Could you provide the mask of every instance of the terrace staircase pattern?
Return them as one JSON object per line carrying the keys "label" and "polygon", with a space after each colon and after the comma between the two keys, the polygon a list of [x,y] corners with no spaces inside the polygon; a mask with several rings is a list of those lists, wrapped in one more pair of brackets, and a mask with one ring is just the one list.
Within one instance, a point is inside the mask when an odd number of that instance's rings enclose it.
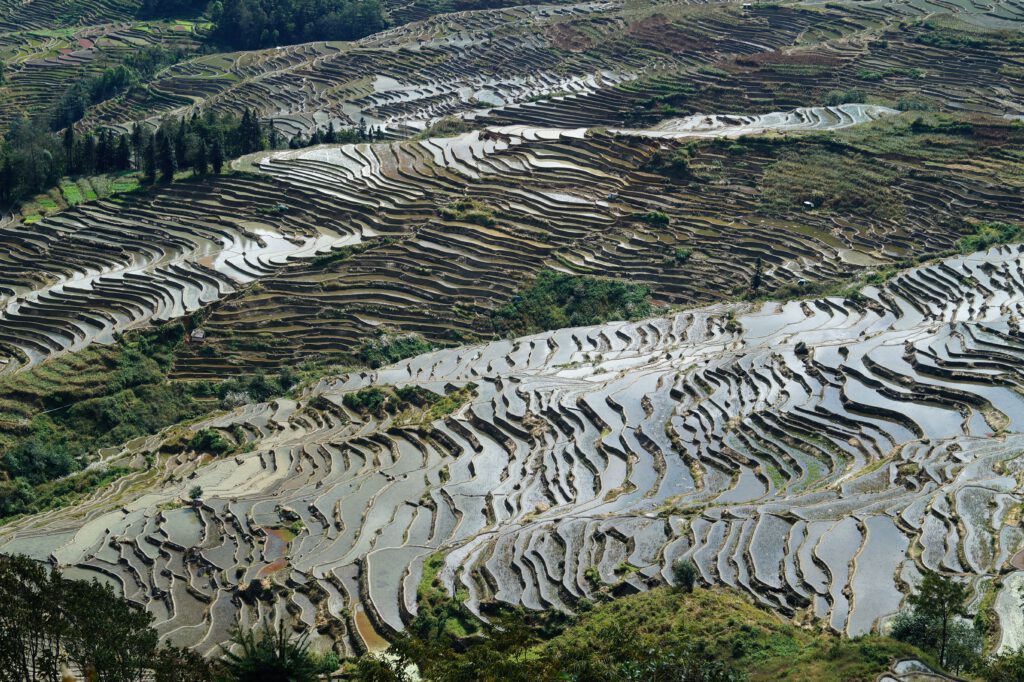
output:
{"label": "terrace staircase pattern", "polygon": [[[624,277],[649,286],[656,301],[672,305],[695,305],[721,300],[739,283],[751,282],[758,257],[763,259],[765,291],[801,280],[838,281],[914,252],[950,250],[960,236],[956,227],[965,210],[978,220],[1015,221],[1021,207],[1019,195],[985,174],[925,174],[889,159],[898,171],[892,189],[899,194],[905,214],[890,219],[797,210],[782,219],[765,217],[756,190],[778,153],[749,145],[741,156],[717,146],[694,163],[720,170],[721,179],[676,187],[661,176],[641,170],[654,154],[700,136],[731,137],[770,126],[777,130],[833,129],[887,114],[882,109],[845,105],[754,117],[699,117],[665,121],[655,130],[613,130],[609,133],[521,126],[494,127],[453,137],[370,145],[348,145],[254,155],[251,166],[298,191],[326,197],[363,231],[393,237],[356,256],[326,267],[308,260],[263,281],[260,291],[218,304],[205,323],[213,353],[182,355],[174,372],[182,378],[216,377],[229,368],[275,368],[310,356],[340,357],[382,331],[418,332],[436,344],[449,344],[491,337],[490,312],[507,302],[541,270]],[[483,224],[444,216],[444,207],[468,199],[493,209],[493,220]],[[694,254],[685,264],[675,264],[672,254],[684,247]],[[652,212],[666,215],[669,223],[655,225],[644,221]],[[995,153],[978,167],[999,167]]]}
{"label": "terrace staircase pattern", "polygon": [[1024,93],[1019,80],[1000,72],[1001,65],[1019,63],[1019,47],[959,47],[955,53],[920,41],[925,29],[915,21],[941,14],[951,23],[986,29],[1019,29],[1024,19],[1024,2],[1013,0],[981,4],[964,2],[897,2],[743,6],[739,3],[655,3],[643,10],[616,1],[516,7],[445,14],[405,24],[352,43],[309,43],[262,51],[199,57],[169,68],[145,88],[93,109],[85,125],[108,125],[126,129],[134,121],[188,113],[195,109],[236,112],[252,108],[288,136],[362,123],[404,138],[449,115],[489,124],[568,127],[604,125],[623,126],[657,98],[686,91],[686,107],[693,111],[768,111],[819,104],[828,91],[865,87],[862,72],[876,72],[884,78],[870,87],[883,97],[925,96],[951,110],[1015,116],[1024,115]]}
{"label": "terrace staircase pattern", "polygon": [[[158,467],[127,476],[74,507],[25,518],[0,528],[0,552],[21,552],[68,567],[71,576],[99,576],[154,613],[164,638],[208,652],[225,639],[232,624],[252,625],[264,616],[286,621],[346,653],[378,647],[417,612],[416,593],[427,557],[444,552],[440,582],[476,613],[488,601],[567,610],[602,586],[619,595],[668,581],[675,560],[691,558],[705,583],[731,585],[784,615],[815,615],[839,632],[863,634],[895,612],[924,567],[961,575],[979,600],[998,575],[1004,579],[996,601],[1006,648],[1022,642],[1016,586],[1024,574],[1024,533],[1013,519],[1022,502],[1024,432],[1024,248],[1013,245],[917,267],[853,297],[755,304],[718,304],[660,318],[571,329],[429,353],[382,369],[326,379],[298,399],[251,405],[188,427],[217,429],[247,452],[218,460],[186,453],[161,455]],[[344,406],[344,395],[372,386],[417,386],[441,394],[473,383],[473,399],[445,418],[426,425],[356,413]],[[137,462],[162,448],[166,434],[133,444],[108,461]],[[194,484],[206,492],[193,506],[179,503]]]}

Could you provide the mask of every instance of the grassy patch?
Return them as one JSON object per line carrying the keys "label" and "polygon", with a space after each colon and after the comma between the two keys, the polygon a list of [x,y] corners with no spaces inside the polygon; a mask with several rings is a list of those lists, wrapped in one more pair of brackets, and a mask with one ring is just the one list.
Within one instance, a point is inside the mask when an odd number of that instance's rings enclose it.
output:
{"label": "grassy patch", "polygon": [[528,288],[524,290],[508,304],[492,313],[492,322],[496,332],[505,335],[521,335],[562,328],[597,324],[615,319],[635,319],[651,315],[656,311],[649,301],[649,291],[647,287],[628,281],[573,275],[552,271],[542,271]]}
{"label": "grassy patch", "polygon": [[79,353],[65,355],[0,380],[0,478],[6,478],[0,484],[0,517],[30,512],[43,500],[64,496],[61,488],[51,488],[55,481],[82,470],[96,449],[122,443],[208,411],[209,407],[193,398],[198,385],[166,382],[166,375],[185,330],[179,325],[168,325],[128,337],[112,347],[93,346]]}
{"label": "grassy patch", "polygon": [[976,226],[975,232],[960,239],[959,246],[961,252],[967,254],[988,249],[997,245],[1019,242],[1024,240],[1024,226],[1006,223],[984,223]]}
{"label": "grassy patch", "polygon": [[398,335],[383,334],[375,339],[368,340],[357,350],[356,355],[359,361],[364,363],[372,368],[376,368],[431,351],[436,348],[419,334],[411,333]]}
{"label": "grassy patch", "polygon": [[897,219],[905,213],[901,196],[891,187],[897,178],[896,171],[859,155],[820,149],[808,152],[787,152],[765,171],[762,181],[761,208],[769,213],[782,214],[804,209],[807,201],[814,209],[881,219]]}
{"label": "grassy patch", "polygon": [[[534,613],[486,603],[480,606],[494,625],[486,625],[466,616],[457,598],[452,600],[436,579],[444,564],[441,553],[428,557],[419,589],[419,614],[407,635],[396,642],[393,650],[417,664],[425,678],[442,682],[466,679],[528,679],[536,682],[650,680],[703,680],[707,682],[762,682],[788,680],[795,682],[872,682],[900,658],[916,658],[932,663],[929,657],[910,645],[877,635],[848,640],[824,631],[799,627],[751,603],[745,595],[726,589],[697,589],[691,592],[664,587],[599,603],[580,602],[577,617],[554,612]],[[632,569],[625,563],[619,572],[626,573]]]}
{"label": "grassy patch", "polygon": [[421,387],[412,385],[400,387],[368,387],[355,392],[346,394],[343,398],[343,404],[355,412],[380,418],[390,415],[395,417],[396,423],[407,425],[425,425],[451,414],[472,399],[477,385],[471,383],[442,395]]}
{"label": "grassy patch", "polygon": [[454,202],[440,209],[440,213],[444,219],[461,222],[467,222],[486,227],[493,227],[496,223],[493,209],[485,204],[468,198],[464,198]]}

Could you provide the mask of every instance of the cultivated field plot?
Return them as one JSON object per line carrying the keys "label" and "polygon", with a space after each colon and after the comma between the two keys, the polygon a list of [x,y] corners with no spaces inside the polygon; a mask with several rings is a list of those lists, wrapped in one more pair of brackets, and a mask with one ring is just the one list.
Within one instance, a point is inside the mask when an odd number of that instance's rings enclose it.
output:
{"label": "cultivated field plot", "polygon": [[[0,283],[4,296],[0,337],[11,370],[151,322],[177,318],[219,301],[207,319],[208,346],[182,355],[176,375],[185,378],[216,378],[232,371],[274,370],[310,356],[341,357],[381,331],[418,332],[434,343],[450,344],[491,335],[488,316],[541,269],[624,276],[647,284],[661,303],[690,305],[721,300],[750,280],[761,258],[766,291],[804,279],[836,281],[914,253],[950,249],[962,233],[964,210],[973,221],[1013,221],[1020,211],[1019,191],[1000,184],[1021,162],[1002,153],[1004,140],[970,152],[977,171],[952,147],[958,165],[950,172],[933,162],[925,175],[921,157],[891,158],[885,165],[893,207],[866,215],[833,211],[809,212],[791,197],[781,213],[767,210],[753,189],[770,181],[772,170],[792,155],[805,158],[799,139],[764,147],[748,134],[855,130],[860,125],[908,126],[907,119],[884,107],[852,104],[754,116],[702,116],[664,120],[654,129],[587,130],[504,126],[448,137],[369,145],[326,146],[290,152],[262,153],[236,163],[259,171],[262,177],[234,176],[205,185],[185,183],[143,194],[78,206],[35,223],[1,229]],[[693,184],[676,185],[647,168],[655,156],[708,137],[718,141],[696,156]],[[742,155],[729,146],[744,133]],[[839,155],[823,161],[834,166],[847,160]]]}
{"label": "cultivated field plot", "polygon": [[[0,7],[0,57],[6,65],[5,77],[0,85],[0,130],[5,130],[18,115],[37,116],[49,111],[73,83],[93,77],[145,49],[158,47],[171,51],[194,52],[198,46],[197,27],[190,22],[146,22],[131,20],[127,12],[112,12],[108,15],[80,17],[82,21],[92,19],[100,23],[53,28],[58,22],[46,13],[35,21],[17,14],[5,17]],[[52,8],[54,3],[35,2],[21,5],[25,13]]]}
{"label": "cultivated field plot", "polygon": [[[543,5],[447,14],[404,25],[353,43],[311,43],[260,51],[199,57],[168,69],[145,88],[97,108],[86,123],[124,126],[133,121],[197,108],[239,112],[252,107],[286,134],[310,134],[315,127],[369,125],[398,136],[412,134],[444,116],[558,127],[622,125],[664,97],[676,104],[683,95],[690,110],[757,113],[822,103],[826,93],[864,88],[894,102],[907,95],[925,99],[944,109],[1007,115],[1024,114],[1020,77],[1011,71],[1020,63],[1022,48],[1004,32],[1020,29],[1024,6],[1016,0],[989,4],[892,2],[765,5],[654,3],[640,7],[613,2]],[[943,40],[949,30],[973,36],[968,42]]]}
{"label": "cultivated field plot", "polygon": [[[238,618],[246,625],[266,614],[316,631],[320,646],[336,643],[348,652],[378,646],[416,612],[416,591],[428,556],[444,552],[441,582],[475,611],[487,600],[564,610],[606,583],[619,594],[663,581],[676,558],[691,557],[705,582],[732,585],[781,613],[804,617],[813,614],[841,633],[861,634],[895,611],[923,567],[966,575],[979,601],[1008,570],[996,600],[1004,646],[1020,644],[1019,600],[1024,538],[1018,524],[1024,443],[1024,341],[1017,322],[1024,312],[1024,250],[1014,245],[914,269],[848,298],[756,304],[721,304],[663,318],[574,329],[426,354],[387,368],[323,381],[298,400],[247,406],[187,429],[213,429],[250,452],[220,460],[185,454],[160,454],[156,468],[124,478],[75,507],[20,520],[0,530],[0,549],[58,562],[73,576],[100,576],[155,613],[162,633],[173,641],[210,650]],[[470,390],[472,398],[443,419],[427,422],[353,409],[348,397],[378,386],[400,391],[411,386],[438,394]],[[107,461],[138,462],[183,436],[175,433],[131,444]],[[205,490],[203,501],[185,507],[181,501],[194,484]]]}

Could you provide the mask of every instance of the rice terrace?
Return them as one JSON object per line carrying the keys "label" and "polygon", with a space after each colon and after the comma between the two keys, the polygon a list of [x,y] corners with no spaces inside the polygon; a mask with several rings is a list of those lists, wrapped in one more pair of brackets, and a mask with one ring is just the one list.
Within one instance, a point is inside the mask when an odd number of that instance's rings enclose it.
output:
{"label": "rice terrace", "polygon": [[1024,3],[1019,0],[680,0],[0,0],[0,681],[624,681],[643,682],[1024,680]]}

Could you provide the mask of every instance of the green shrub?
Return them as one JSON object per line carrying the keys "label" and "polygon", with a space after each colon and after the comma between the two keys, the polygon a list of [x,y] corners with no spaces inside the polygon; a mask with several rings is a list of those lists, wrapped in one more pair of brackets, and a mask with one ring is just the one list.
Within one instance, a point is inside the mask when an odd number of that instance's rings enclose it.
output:
{"label": "green shrub", "polygon": [[867,95],[865,91],[858,89],[849,89],[847,90],[835,90],[827,92],[824,97],[823,101],[826,106],[836,106],[848,103],[864,103],[867,99]]}
{"label": "green shrub", "polygon": [[196,433],[189,442],[189,448],[196,452],[220,455],[227,453],[232,449],[232,445],[223,436],[217,429],[205,428]]}
{"label": "green shrub", "polygon": [[404,359],[432,351],[434,347],[419,334],[392,335],[384,334],[363,344],[356,352],[356,356],[360,361],[373,368],[377,368],[397,362]]}
{"label": "green shrub", "polygon": [[675,582],[675,586],[681,589],[685,592],[692,592],[695,586],[697,580],[698,574],[697,568],[693,562],[687,559],[682,559],[675,562],[673,566],[673,575]]}
{"label": "green shrub", "polygon": [[647,287],[627,281],[573,275],[552,271],[542,271],[528,288],[524,290],[508,304],[492,313],[492,322],[496,332],[505,335],[520,335],[567,327],[598,324],[613,319],[635,319],[653,314],[654,309],[648,299],[650,293]]}
{"label": "green shrub", "polygon": [[640,220],[656,227],[665,227],[669,225],[670,219],[668,215],[660,211],[651,211],[640,216]]}
{"label": "green shrub", "polygon": [[975,232],[960,239],[959,246],[962,253],[966,254],[989,249],[993,246],[1016,242],[1024,240],[1024,228],[1020,225],[995,222],[997,223],[984,223],[977,226]]}

